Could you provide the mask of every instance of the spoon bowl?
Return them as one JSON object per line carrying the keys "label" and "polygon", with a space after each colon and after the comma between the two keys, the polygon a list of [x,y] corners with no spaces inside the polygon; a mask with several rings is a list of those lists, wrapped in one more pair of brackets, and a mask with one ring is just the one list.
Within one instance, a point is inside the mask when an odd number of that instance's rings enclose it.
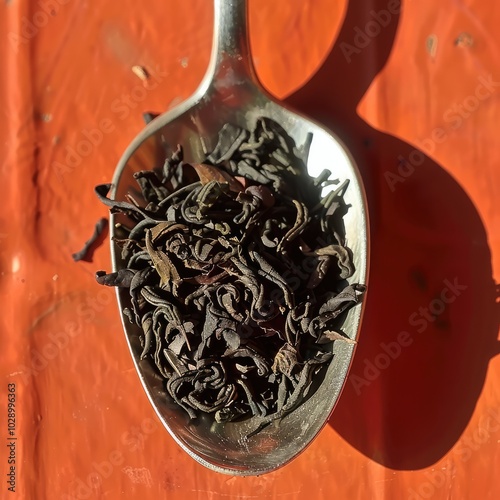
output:
{"label": "spoon bowl", "polygon": [[[262,88],[253,70],[247,37],[246,4],[245,0],[215,0],[214,41],[209,69],[197,91],[182,104],[156,118],[134,139],[120,160],[113,179],[111,198],[121,200],[137,187],[133,174],[162,164],[165,157],[175,150],[178,143],[183,146],[185,162],[202,163],[206,152],[215,146],[219,130],[228,122],[251,130],[259,117],[267,117],[280,124],[298,147],[305,145],[308,150],[307,167],[309,174],[316,177],[326,168],[331,170],[335,178],[351,181],[344,198],[350,208],[344,219],[347,240],[353,254],[355,273],[349,281],[366,284],[368,255],[367,215],[364,192],[360,176],[352,158],[337,137],[320,125],[285,107],[274,99]],[[251,437],[247,437],[256,426],[252,418],[244,421],[218,424],[207,414],[193,420],[169,398],[159,377],[148,360],[141,360],[140,329],[122,316],[123,326],[135,365],[144,388],[159,418],[177,443],[198,462],[215,471],[235,475],[259,475],[279,468],[294,458],[309,445],[329,419],[346,379],[356,344],[334,342],[332,348],[334,356],[321,382],[312,395],[279,423],[275,422]],[[350,339],[357,340],[363,306],[357,306],[348,312],[342,329]],[[124,267],[119,249],[112,241],[112,255],[114,272]],[[119,310],[130,305],[128,292],[117,288]],[[117,216],[112,216],[111,237],[120,237]]]}

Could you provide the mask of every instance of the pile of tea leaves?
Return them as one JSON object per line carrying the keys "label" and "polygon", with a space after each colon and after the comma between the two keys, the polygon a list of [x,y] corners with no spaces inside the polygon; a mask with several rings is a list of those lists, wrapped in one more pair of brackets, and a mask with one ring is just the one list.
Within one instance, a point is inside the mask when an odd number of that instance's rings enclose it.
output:
{"label": "pile of tea leaves", "polygon": [[[259,118],[251,131],[227,123],[220,131],[217,144],[201,164],[184,163],[181,145],[165,162],[162,168],[135,173],[141,196],[129,194],[126,201],[114,201],[107,198],[111,184],[97,186],[97,195],[113,212],[126,215],[128,223],[122,225],[125,237],[114,240],[121,250],[124,267],[115,273],[97,272],[96,279],[100,284],[128,288],[131,306],[123,312],[142,329],[142,359],[149,360],[163,379],[166,393],[194,419],[202,412],[212,414],[218,423],[255,416],[259,418],[260,428],[294,410],[311,391],[312,384],[332,359],[331,343],[337,341],[353,342],[341,332],[344,313],[360,301],[365,289],[362,284],[349,284],[347,280],[353,273],[352,253],[346,245],[343,218],[348,208],[343,198],[347,185],[327,180],[331,172],[325,171],[317,179],[307,175],[302,153],[280,125],[266,118]],[[325,197],[320,196],[326,185],[335,186]]]}

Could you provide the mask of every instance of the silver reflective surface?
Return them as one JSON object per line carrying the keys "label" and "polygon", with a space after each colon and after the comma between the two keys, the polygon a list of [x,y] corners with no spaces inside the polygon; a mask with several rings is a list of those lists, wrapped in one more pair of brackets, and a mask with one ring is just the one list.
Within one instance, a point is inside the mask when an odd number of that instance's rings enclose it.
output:
{"label": "silver reflective surface", "polygon": [[[277,103],[262,89],[255,76],[248,47],[246,27],[246,2],[242,0],[215,0],[214,44],[209,69],[199,88],[192,97],[177,107],[155,119],[139,134],[127,149],[119,163],[113,181],[113,198],[122,199],[126,193],[138,189],[132,173],[150,168],[163,163],[165,143],[172,152],[181,143],[186,162],[199,162],[204,158],[202,137],[209,151],[215,144],[218,131],[227,121],[251,129],[258,117],[265,116],[277,121],[295,141],[299,147],[305,143],[308,134],[312,134],[307,167],[311,175],[316,176],[326,167],[333,172],[332,178],[351,181],[344,199],[351,206],[345,220],[348,243],[353,252],[356,271],[350,282],[366,283],[368,255],[367,222],[366,204],[361,179],[350,155],[336,137],[322,127]],[[317,390],[303,404],[279,422],[272,424],[251,438],[244,437],[258,426],[258,422],[255,418],[242,422],[218,424],[207,415],[191,421],[186,413],[170,401],[163,388],[161,380],[147,360],[141,361],[140,330],[122,317],[124,329],[134,362],[146,393],[164,426],[181,447],[198,462],[215,471],[236,475],[259,475],[279,468],[297,456],[315,437],[326,423],[336,403],[348,373],[354,351],[353,344],[337,342],[333,344],[334,358]],[[357,339],[363,307],[358,305],[348,313],[343,329],[351,339]],[[119,249],[112,243],[113,266],[115,271],[122,266]],[[129,304],[128,293],[118,290],[118,299],[120,310]],[[113,217],[111,235],[116,235]]]}

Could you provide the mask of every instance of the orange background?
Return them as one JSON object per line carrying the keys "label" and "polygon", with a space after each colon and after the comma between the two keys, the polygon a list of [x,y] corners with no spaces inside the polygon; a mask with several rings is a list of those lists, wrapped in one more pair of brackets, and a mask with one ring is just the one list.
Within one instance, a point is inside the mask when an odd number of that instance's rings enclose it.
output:
{"label": "orange background", "polygon": [[[142,126],[142,111],[163,111],[191,95],[204,75],[210,52],[213,14],[211,0],[91,1],[87,0],[5,0],[0,7],[1,57],[1,109],[0,314],[0,442],[7,440],[7,384],[16,383],[17,493],[8,493],[6,446],[0,446],[1,498],[42,499],[223,499],[227,498],[326,499],[495,499],[500,497],[500,365],[498,335],[498,283],[500,275],[499,184],[500,56],[500,3],[483,0],[403,0],[358,0],[249,0],[251,41],[257,72],[268,91],[324,123],[341,136],[359,163],[368,194],[372,237],[371,275],[365,318],[351,376],[330,422],[308,449],[287,467],[261,477],[231,477],[208,471],[182,452],[158,421],[142,389],[127,348],[112,290],[100,288],[93,279],[96,269],[111,269],[108,244],[95,251],[93,263],[73,263],[71,256],[89,236],[97,219],[108,214],[93,195],[93,186],[110,180],[121,153]],[[130,69],[136,64],[147,68],[150,82],[143,82]]]}

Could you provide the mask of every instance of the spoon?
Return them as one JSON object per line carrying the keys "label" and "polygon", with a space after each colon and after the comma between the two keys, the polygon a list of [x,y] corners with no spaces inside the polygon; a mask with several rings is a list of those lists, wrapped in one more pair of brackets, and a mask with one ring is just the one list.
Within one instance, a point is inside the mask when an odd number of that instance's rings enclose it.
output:
{"label": "spoon", "polygon": [[[350,181],[344,198],[350,209],[344,219],[348,243],[352,251],[356,270],[351,282],[367,283],[368,239],[366,204],[360,175],[349,152],[331,132],[280,104],[263,89],[254,72],[247,35],[247,8],[245,0],[214,0],[215,13],[212,55],[207,73],[195,93],[183,103],[153,120],[132,142],[120,160],[113,179],[112,199],[122,199],[137,186],[132,173],[153,168],[165,157],[165,143],[173,151],[178,143],[183,145],[185,161],[199,164],[205,157],[204,148],[213,148],[219,131],[227,121],[250,130],[259,117],[267,117],[279,123],[298,145],[308,148],[307,168],[310,175],[316,177],[326,168],[330,168],[337,179]],[[210,416],[202,415],[192,422],[184,411],[168,400],[161,381],[147,360],[141,361],[140,329],[122,316],[123,326],[136,369],[151,403],[164,426],[179,445],[195,460],[212,470],[233,475],[258,475],[275,470],[292,460],[310,444],[327,422],[344,385],[354,352],[355,343],[333,342],[334,357],[322,382],[314,394],[283,419],[248,437],[256,426],[254,419],[217,425]],[[342,330],[353,340],[357,340],[363,307],[357,306],[349,310]],[[112,255],[114,272],[123,267],[119,248],[112,242]],[[129,294],[118,288],[117,293],[120,310],[129,305]],[[120,237],[116,216],[112,216],[111,236]],[[200,136],[209,143],[203,145]]]}

